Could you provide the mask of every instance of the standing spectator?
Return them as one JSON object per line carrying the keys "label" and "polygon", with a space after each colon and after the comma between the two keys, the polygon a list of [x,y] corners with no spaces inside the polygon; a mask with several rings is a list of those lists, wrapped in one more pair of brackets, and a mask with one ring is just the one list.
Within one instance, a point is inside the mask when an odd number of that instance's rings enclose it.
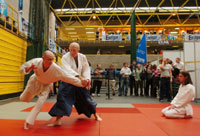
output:
{"label": "standing spectator", "polygon": [[97,55],[100,55],[101,54],[101,50],[99,48],[97,51]]}
{"label": "standing spectator", "polygon": [[135,79],[136,84],[135,89],[135,96],[138,96],[138,89],[140,86],[140,96],[143,96],[143,82],[141,78],[141,74],[143,70],[142,69],[140,64],[137,64],[137,66],[136,71],[135,76],[136,74]]}
{"label": "standing spectator", "polygon": [[109,81],[109,86],[111,86],[112,90],[113,97],[115,94],[115,86],[116,82],[115,77],[115,71],[114,66],[112,63],[107,71],[107,77]]}
{"label": "standing spectator", "polygon": [[101,64],[97,64],[97,67],[94,71],[94,77],[93,86],[92,90],[93,90],[92,96],[96,95],[95,94],[95,91],[97,87],[97,96],[100,96],[100,91],[102,84],[102,80],[104,71],[101,67]]}
{"label": "standing spectator", "polygon": [[[163,59],[161,59],[159,60],[159,65],[157,66],[158,72],[159,73],[159,77],[160,77],[161,73],[160,67],[162,64]],[[157,92],[157,98],[160,99],[160,86],[161,86],[161,80],[159,80],[159,88]],[[160,78],[159,78],[160,79]]]}
{"label": "standing spectator", "polygon": [[179,77],[180,70],[178,68],[174,68],[173,72],[172,73],[173,77],[172,86],[172,97],[174,98],[178,92],[179,86],[180,86]]}
{"label": "standing spectator", "polygon": [[167,60],[165,59],[163,59],[161,66],[160,64],[161,80],[161,84],[160,93],[160,97],[159,101],[163,101],[164,99],[165,94],[166,96],[169,102],[170,100],[171,102],[170,89],[170,82],[172,82],[172,76],[171,67],[168,63],[167,65]]}
{"label": "standing spectator", "polygon": [[191,103],[192,99],[193,101],[195,97],[195,88],[192,84],[191,78],[188,72],[182,71],[179,75],[179,80],[181,84],[179,88],[178,93],[175,97],[171,103],[171,105],[167,107],[162,110],[163,115],[168,118],[192,118],[193,114],[193,109],[190,103]]}
{"label": "standing spectator", "polygon": [[152,90],[153,89],[152,86],[152,79],[153,73],[152,75],[152,71],[151,67],[152,69],[151,65],[148,65],[148,66],[146,70],[146,83],[145,92],[145,96],[149,96],[149,85],[151,87],[151,95],[153,91]]}
{"label": "standing spectator", "polygon": [[175,68],[177,68],[181,71],[185,70],[184,69],[184,64],[179,57],[177,58],[176,59],[176,63],[174,65]]}
{"label": "standing spectator", "polygon": [[152,75],[153,73],[152,82],[152,90],[151,95],[152,97],[156,97],[158,93],[157,93],[159,89],[159,83],[160,77],[159,72],[156,65],[154,64],[152,67]]}
{"label": "standing spectator", "polygon": [[[128,64],[127,63],[123,63],[123,66],[120,72],[121,76],[122,75],[120,87],[119,92],[119,96],[121,96],[124,92],[124,94],[126,97],[128,92],[129,78],[130,74],[131,76],[131,71],[129,67],[128,69]],[[124,87],[125,85],[125,89],[124,91]]]}
{"label": "standing spectator", "polygon": [[135,76],[136,66],[136,62],[134,59],[132,63],[130,66],[131,73],[130,78],[130,93],[131,97],[133,93],[133,87],[135,92]]}
{"label": "standing spectator", "polygon": [[94,73],[94,71],[92,67],[90,62],[88,60],[88,62],[90,68],[90,72],[92,76]]}

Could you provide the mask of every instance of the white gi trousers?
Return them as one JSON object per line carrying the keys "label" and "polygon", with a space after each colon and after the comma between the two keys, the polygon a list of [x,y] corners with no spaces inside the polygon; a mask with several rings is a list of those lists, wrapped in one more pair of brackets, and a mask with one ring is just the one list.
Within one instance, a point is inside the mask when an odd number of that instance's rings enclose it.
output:
{"label": "white gi trousers", "polygon": [[164,115],[168,118],[190,118],[193,116],[191,115],[186,115],[186,111],[185,107],[175,108],[169,110],[168,108],[170,107],[167,107],[162,110],[163,115]]}
{"label": "white gi trousers", "polygon": [[36,118],[41,110],[42,106],[46,100],[49,94],[49,91],[43,91],[39,96],[38,94],[38,99],[34,107],[31,111],[26,119],[26,122],[29,124],[34,125],[34,123],[36,119]]}

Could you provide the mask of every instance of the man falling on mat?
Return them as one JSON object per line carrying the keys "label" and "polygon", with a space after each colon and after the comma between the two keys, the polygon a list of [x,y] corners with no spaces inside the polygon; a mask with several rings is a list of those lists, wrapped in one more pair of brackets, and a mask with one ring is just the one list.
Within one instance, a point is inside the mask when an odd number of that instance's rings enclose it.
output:
{"label": "man falling on mat", "polygon": [[25,75],[26,74],[30,73],[31,69],[32,71],[33,69],[34,73],[29,79],[25,89],[21,95],[20,96],[20,101],[26,102],[30,102],[35,96],[38,96],[38,99],[34,107],[30,113],[29,114],[24,124],[24,129],[29,129],[29,125],[34,125],[34,122],[41,109],[43,104],[46,100],[48,96],[50,91],[50,87],[51,87],[53,82],[55,82],[59,80],[72,84],[79,87],[84,87],[81,82],[88,82],[83,80],[82,81],[78,78],[62,70],[58,65],[53,62],[54,58],[54,54],[50,51],[48,50],[46,51],[45,51],[42,58],[37,58],[30,60],[22,65],[20,68],[20,72]]}
{"label": "man falling on mat", "polygon": [[86,88],[78,87],[72,85],[64,82],[61,83],[59,89],[57,97],[57,101],[56,103],[49,112],[50,115],[54,117],[55,115],[56,119],[56,120],[53,124],[49,124],[54,126],[58,125],[61,125],[61,118],[64,116],[70,116],[70,115],[72,111],[72,106],[74,105],[76,109],[79,114],[85,114],[89,119],[93,113],[95,119],[101,121],[102,119],[97,115],[96,110],[96,102],[93,101],[89,93],[91,76],[90,73],[90,69],[86,56],[80,53],[79,54],[80,47],[78,43],[74,42],[70,44],[69,48],[69,52],[65,54],[62,58],[62,67],[64,71],[68,71],[68,72],[82,80],[86,80],[88,81],[86,86],[88,86]]}

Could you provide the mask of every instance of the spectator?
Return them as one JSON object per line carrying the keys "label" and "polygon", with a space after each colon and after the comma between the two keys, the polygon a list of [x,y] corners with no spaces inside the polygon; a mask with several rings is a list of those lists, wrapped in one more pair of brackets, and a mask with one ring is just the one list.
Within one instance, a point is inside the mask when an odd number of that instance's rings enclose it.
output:
{"label": "spectator", "polygon": [[156,65],[154,64],[152,67],[152,75],[153,73],[152,82],[152,90],[151,95],[152,97],[156,97],[158,93],[159,87],[159,85],[160,75]]}
{"label": "spectator", "polygon": [[136,62],[137,61],[133,60],[131,65],[130,66],[131,73],[130,78],[130,93],[131,97],[133,93],[133,87],[135,92],[135,76],[136,66]]}
{"label": "spectator", "polygon": [[179,57],[177,58],[176,59],[176,63],[174,65],[175,68],[177,68],[181,71],[185,70],[184,69],[184,64]]}
{"label": "spectator", "polygon": [[135,84],[136,82],[135,91],[135,96],[138,96],[138,89],[140,86],[140,96],[143,96],[143,82],[140,75],[141,75],[142,71],[143,71],[140,64],[137,64],[137,66],[135,76]]}
{"label": "spectator", "polygon": [[94,71],[94,78],[92,92],[93,90],[92,96],[96,95],[95,94],[95,91],[97,87],[97,96],[100,96],[100,91],[102,84],[103,75],[104,71],[101,67],[101,64],[97,64],[97,67]]}
{"label": "spectator", "polygon": [[111,86],[112,90],[113,97],[115,94],[115,86],[116,82],[115,77],[116,76],[115,73],[114,65],[112,63],[107,71],[107,77],[109,81],[109,86]]}
{"label": "spectator", "polygon": [[168,63],[167,65],[167,60],[165,59],[163,59],[161,66],[160,64],[161,79],[161,84],[160,93],[160,97],[159,101],[163,101],[164,100],[164,96],[166,96],[169,102],[170,100],[171,102],[170,89],[170,82],[172,82],[172,76],[171,67]]}
{"label": "spectator", "polygon": [[[119,95],[120,97],[123,93],[126,97],[128,92],[129,78],[130,74],[131,76],[131,72],[130,68],[129,68],[127,63],[123,63],[123,66],[120,72],[121,76],[122,75],[120,87],[119,91]],[[125,85],[125,89],[124,91],[124,87]]]}

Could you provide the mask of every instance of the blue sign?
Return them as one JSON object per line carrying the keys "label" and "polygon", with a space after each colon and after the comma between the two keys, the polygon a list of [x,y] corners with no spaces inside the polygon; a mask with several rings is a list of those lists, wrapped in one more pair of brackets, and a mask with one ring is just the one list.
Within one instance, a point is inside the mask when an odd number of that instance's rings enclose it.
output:
{"label": "blue sign", "polygon": [[146,42],[146,38],[145,33],[142,38],[136,51],[136,60],[137,64],[146,64],[147,62],[147,55]]}
{"label": "blue sign", "polygon": [[4,0],[0,0],[0,13],[7,17],[8,15],[8,5],[6,1]]}

